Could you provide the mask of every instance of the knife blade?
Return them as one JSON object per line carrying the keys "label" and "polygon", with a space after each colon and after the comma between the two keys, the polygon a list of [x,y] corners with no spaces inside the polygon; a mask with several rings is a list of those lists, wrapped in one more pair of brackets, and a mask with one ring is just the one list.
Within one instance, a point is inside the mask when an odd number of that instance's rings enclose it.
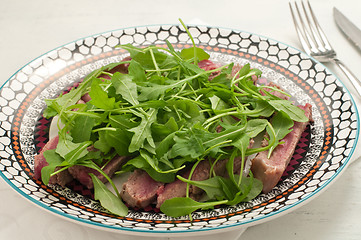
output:
{"label": "knife blade", "polygon": [[361,51],[361,30],[344,15],[336,8],[334,7],[333,9],[333,13],[336,24],[340,29],[355,46]]}

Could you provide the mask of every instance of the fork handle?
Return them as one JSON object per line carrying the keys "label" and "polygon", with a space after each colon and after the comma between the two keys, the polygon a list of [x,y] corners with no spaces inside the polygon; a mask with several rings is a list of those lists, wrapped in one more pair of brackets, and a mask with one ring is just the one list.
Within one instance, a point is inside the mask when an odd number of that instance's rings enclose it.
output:
{"label": "fork handle", "polygon": [[[340,68],[345,75],[350,81],[354,87],[359,97],[360,100],[361,98],[361,83],[359,79],[351,72],[349,68],[345,66],[343,62],[336,58],[335,57],[334,61],[336,65]],[[354,157],[352,161],[353,162],[355,162],[357,160],[361,160],[361,154],[360,156]]]}

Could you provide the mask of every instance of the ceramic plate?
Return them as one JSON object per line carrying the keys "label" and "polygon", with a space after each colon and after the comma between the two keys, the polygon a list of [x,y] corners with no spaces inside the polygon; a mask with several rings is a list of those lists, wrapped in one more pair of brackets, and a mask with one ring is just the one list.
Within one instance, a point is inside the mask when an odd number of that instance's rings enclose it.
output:
{"label": "ceramic plate", "polygon": [[43,118],[42,113],[46,105],[44,99],[55,97],[63,91],[68,89],[93,70],[107,64],[123,59],[127,54],[124,50],[114,47],[120,44],[148,45],[153,44],[166,47],[165,40],[171,42],[177,50],[191,45],[188,36],[182,27],[173,25],[161,26],[146,26],[117,30],[81,39],[53,50],[29,63],[12,76],[1,89],[0,96],[0,129],[1,133],[0,148],[1,159],[0,164],[1,175],[7,183],[27,199],[47,210],[71,220],[108,230],[123,231],[136,234],[191,233],[202,231],[228,230],[260,223],[294,209],[301,204],[312,199],[338,176],[348,163],[356,145],[358,133],[358,116],[352,97],[339,80],[321,64],[308,56],[291,47],[255,34],[227,29],[198,26],[190,26],[190,31],[198,45],[210,54],[212,60],[221,63],[234,62],[240,64],[250,63],[252,67],[259,68],[263,73],[263,77],[281,86],[290,93],[298,104],[312,103],[314,121],[303,134],[289,165],[277,186],[269,194],[262,194],[250,202],[228,207],[220,207],[213,210],[194,212],[192,222],[188,217],[171,218],[152,208],[145,210],[131,209],[126,217],[119,217],[106,213],[97,201],[92,200],[92,192],[74,182],[64,188],[57,185],[46,186],[40,181],[33,179],[34,157],[49,138],[49,130],[50,120]]}

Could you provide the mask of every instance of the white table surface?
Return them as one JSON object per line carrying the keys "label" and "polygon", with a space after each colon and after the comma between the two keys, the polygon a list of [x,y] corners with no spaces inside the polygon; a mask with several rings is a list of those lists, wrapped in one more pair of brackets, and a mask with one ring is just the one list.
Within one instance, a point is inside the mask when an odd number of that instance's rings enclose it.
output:
{"label": "white table surface", "polygon": [[[64,0],[60,1],[38,0],[0,0],[0,67],[1,71],[0,84],[4,83],[13,73],[33,59],[54,48],[77,39],[97,33],[131,26],[170,23],[178,23],[178,17],[187,23],[204,23],[208,25],[237,29],[255,33],[271,38],[298,48],[301,48],[293,26],[287,0],[258,0],[248,1],[226,0],[209,0],[205,1],[187,0],[180,1],[164,0],[143,1],[139,0],[126,1],[122,0]],[[240,238],[245,240],[264,239],[316,239],[320,240],[349,239],[361,239],[361,161],[356,161],[349,166],[334,184],[312,201],[285,215],[270,221],[248,228]],[[122,235],[98,230],[63,219],[39,208],[23,198],[6,184],[4,180],[0,178],[0,239],[75,240],[85,240],[135,239]],[[311,0],[312,5],[323,28],[339,56],[356,75],[361,77],[361,53],[347,41],[335,25],[332,15],[332,8],[335,6],[345,14],[357,25],[361,28],[361,0]],[[331,65],[326,65],[342,79],[346,80],[344,76]],[[353,157],[361,156],[361,150],[357,148]],[[360,101],[357,106],[361,109]]]}

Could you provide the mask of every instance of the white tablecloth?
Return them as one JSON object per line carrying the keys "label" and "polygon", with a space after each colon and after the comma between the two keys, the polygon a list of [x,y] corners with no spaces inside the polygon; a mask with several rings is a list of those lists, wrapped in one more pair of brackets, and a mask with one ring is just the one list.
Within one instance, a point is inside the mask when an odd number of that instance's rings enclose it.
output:
{"label": "white tablecloth", "polygon": [[[301,48],[293,26],[287,0],[260,0],[248,1],[226,0],[217,1],[213,0],[204,1],[188,0],[179,1],[165,0],[142,1],[106,0],[101,1],[89,0],[65,0],[61,1],[35,0],[30,1],[2,0],[0,4],[0,65],[1,73],[0,84],[4,82],[21,67],[40,55],[54,48],[77,39],[96,33],[132,26],[169,23],[178,23],[178,17],[187,23],[199,23],[242,30],[259,34],[282,42],[297,48]],[[267,222],[248,228],[240,238],[248,240],[259,239],[319,239],[361,239],[361,160],[350,165],[333,185],[314,200],[290,213]],[[123,235],[98,230],[69,221],[45,211],[26,200],[0,179],[0,239],[77,240],[87,240],[134,239]],[[361,28],[361,0],[327,0],[311,0],[312,5],[323,28],[339,56],[356,75],[361,77],[361,53],[349,43],[337,28],[332,17],[332,7],[336,6]],[[344,81],[345,77],[332,65],[326,65]],[[361,150],[357,148],[353,157],[361,156]],[[361,108],[358,100],[358,107]]]}

